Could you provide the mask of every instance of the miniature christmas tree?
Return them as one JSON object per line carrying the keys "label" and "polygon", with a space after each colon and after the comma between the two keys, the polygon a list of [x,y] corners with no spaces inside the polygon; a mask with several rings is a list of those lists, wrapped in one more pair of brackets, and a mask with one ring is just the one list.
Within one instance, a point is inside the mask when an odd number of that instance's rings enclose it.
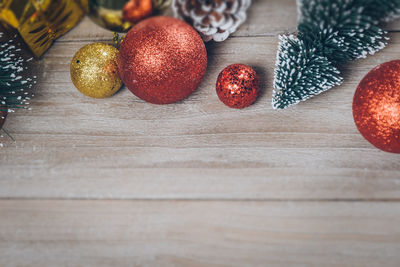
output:
{"label": "miniature christmas tree", "polygon": [[333,87],[341,84],[343,79],[340,74],[338,66],[354,59],[363,58],[384,48],[387,40],[386,32],[378,26],[379,22],[392,19],[400,15],[400,0],[307,0],[298,2],[300,12],[297,36],[280,36],[280,40],[275,71],[273,97],[272,104],[275,109],[284,109],[299,102],[304,101]]}

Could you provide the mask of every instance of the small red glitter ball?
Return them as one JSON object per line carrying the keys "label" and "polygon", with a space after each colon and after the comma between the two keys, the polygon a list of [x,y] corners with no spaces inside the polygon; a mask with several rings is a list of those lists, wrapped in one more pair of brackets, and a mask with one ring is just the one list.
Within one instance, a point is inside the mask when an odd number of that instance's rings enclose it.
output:
{"label": "small red glitter ball", "polygon": [[119,73],[121,78],[130,91],[140,98],[148,102],[156,104],[165,104],[174,103],[182,100],[189,96],[199,85],[205,73],[207,65],[207,54],[205,46],[199,34],[188,24],[180,20],[170,17],[159,16],[150,18],[142,21],[135,26],[129,31],[121,45],[119,55]]}
{"label": "small red glitter ball", "polygon": [[359,85],[354,96],[353,103],[353,116],[358,129],[363,136],[367,140],[376,147],[384,151],[395,153],[400,153],[400,60],[397,60],[384,63],[371,70],[363,79]]}
{"label": "small red glitter ball", "polygon": [[219,74],[217,82],[216,87],[217,94],[220,100],[226,105],[232,108],[237,108],[239,109],[247,107],[254,103],[258,96],[260,91],[260,85],[259,78],[256,72],[250,67],[246,65],[240,64],[234,64],[227,67]]}

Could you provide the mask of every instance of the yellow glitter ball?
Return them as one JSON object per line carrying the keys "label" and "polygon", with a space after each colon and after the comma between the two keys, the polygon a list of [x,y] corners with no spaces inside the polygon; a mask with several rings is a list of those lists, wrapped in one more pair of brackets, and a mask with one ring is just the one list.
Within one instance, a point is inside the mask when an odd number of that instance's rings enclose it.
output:
{"label": "yellow glitter ball", "polygon": [[76,88],[84,95],[95,98],[103,98],[111,96],[121,88],[122,82],[119,76],[117,63],[118,55],[118,50],[114,47],[110,45],[102,43],[94,43],[82,47],[74,56],[70,65],[70,71],[71,79]]}

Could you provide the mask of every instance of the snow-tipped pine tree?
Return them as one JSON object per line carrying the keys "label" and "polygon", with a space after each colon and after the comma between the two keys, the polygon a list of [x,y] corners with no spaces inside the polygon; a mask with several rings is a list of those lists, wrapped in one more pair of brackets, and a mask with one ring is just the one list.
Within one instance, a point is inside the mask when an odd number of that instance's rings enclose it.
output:
{"label": "snow-tipped pine tree", "polygon": [[295,104],[303,100],[327,90],[336,85],[339,85],[342,81],[339,70],[329,62],[328,58],[317,53],[315,48],[308,48],[302,40],[291,35],[289,36],[280,36],[280,42],[279,49],[277,56],[277,65],[275,71],[274,88],[291,88],[291,90],[281,90],[273,92],[273,106],[278,109],[283,109],[290,105]]}
{"label": "snow-tipped pine tree", "polygon": [[297,35],[281,36],[277,54],[276,68],[274,74],[274,87],[272,104],[275,109],[282,109],[306,100],[335,86],[340,85],[343,79],[337,67],[342,64],[354,59],[363,58],[384,48],[387,40],[386,33],[378,25],[380,21],[386,21],[400,16],[400,0],[298,0],[299,10],[299,22]]}
{"label": "snow-tipped pine tree", "polygon": [[[3,130],[8,136],[8,132],[4,129],[2,129],[2,125],[8,112],[14,112],[15,109],[28,109],[29,101],[33,95],[31,92],[31,88],[36,81],[36,76],[32,77],[26,73],[27,71],[27,62],[33,59],[31,58],[27,60],[21,56],[21,50],[16,42],[12,39],[7,41],[0,40],[0,123],[0,130]],[[1,31],[0,33],[0,39],[4,39]],[[0,147],[4,146],[0,141]],[[0,137],[4,137],[3,136],[0,131]]]}

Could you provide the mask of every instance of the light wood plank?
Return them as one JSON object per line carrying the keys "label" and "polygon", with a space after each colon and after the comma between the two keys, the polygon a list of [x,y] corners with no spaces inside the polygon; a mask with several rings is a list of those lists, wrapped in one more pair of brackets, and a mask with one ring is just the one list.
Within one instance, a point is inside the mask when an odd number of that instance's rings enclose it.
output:
{"label": "light wood plank", "polygon": [[[87,42],[111,40],[111,33],[95,26],[87,17],[73,30],[56,42],[37,66],[40,79],[36,97],[32,102],[33,111],[10,114],[5,126],[19,142],[13,144],[8,140],[0,151],[0,266],[267,266],[400,266],[400,230],[400,163],[397,156],[376,150],[359,135],[352,120],[351,102],[354,91],[361,78],[377,64],[399,58],[400,51],[400,21],[388,24],[384,28],[394,32],[388,48],[375,56],[343,67],[347,81],[343,86],[283,112],[273,111],[269,103],[278,34],[296,30],[296,8],[293,0],[255,0],[247,21],[234,36],[224,43],[207,45],[209,56],[209,68],[203,84],[190,98],[176,105],[156,106],[142,102],[125,89],[106,100],[89,99],[79,94],[69,80],[69,62],[76,51]],[[237,61],[254,66],[261,75],[263,86],[262,95],[255,105],[243,111],[230,110],[220,103],[214,91],[215,79],[222,68]]]}
{"label": "light wood plank", "polygon": [[16,266],[70,266],[268,266],[400,266],[400,231],[398,227],[400,220],[400,203],[369,203],[261,202],[219,202],[207,201],[203,202],[171,201],[167,202],[149,201],[37,201],[1,200],[0,208],[0,265],[9,267]]}
{"label": "light wood plank", "polygon": [[[74,52],[85,43],[73,43],[57,42],[40,63],[40,81],[36,97],[32,102],[33,111],[10,114],[6,124],[7,129],[15,135],[17,143],[6,142],[0,153],[1,170],[0,197],[44,197],[105,198],[110,197],[127,199],[150,198],[277,199],[398,199],[400,191],[400,163],[397,155],[385,153],[375,149],[359,135],[352,119],[351,107],[352,97],[358,82],[369,70],[378,64],[398,57],[400,50],[400,34],[393,32],[391,42],[387,49],[368,59],[355,62],[345,67],[346,81],[344,85],[291,109],[278,112],[271,109],[270,102],[274,60],[277,39],[272,37],[234,38],[222,44],[214,44],[209,47],[210,63],[206,78],[198,90],[186,100],[174,105],[162,106],[152,105],[139,100],[126,89],[111,98],[101,100],[91,99],[82,95],[73,87],[69,77],[69,62]],[[219,102],[214,90],[215,79],[222,67],[235,62],[242,62],[255,66],[262,76],[264,92],[255,105],[241,111],[229,109]]]}
{"label": "light wood plank", "polygon": [[362,170],[339,168],[272,168],[234,168],[230,169],[214,168],[134,168],[124,167],[116,168],[104,167],[98,168],[65,164],[55,167],[50,167],[44,172],[42,164],[37,167],[32,165],[15,167],[14,171],[8,173],[9,179],[0,179],[0,194],[2,198],[38,198],[105,199],[199,199],[252,200],[266,199],[273,200],[289,199],[294,200],[333,200],[337,199],[348,200],[399,200],[399,183],[398,172],[368,169]]}

